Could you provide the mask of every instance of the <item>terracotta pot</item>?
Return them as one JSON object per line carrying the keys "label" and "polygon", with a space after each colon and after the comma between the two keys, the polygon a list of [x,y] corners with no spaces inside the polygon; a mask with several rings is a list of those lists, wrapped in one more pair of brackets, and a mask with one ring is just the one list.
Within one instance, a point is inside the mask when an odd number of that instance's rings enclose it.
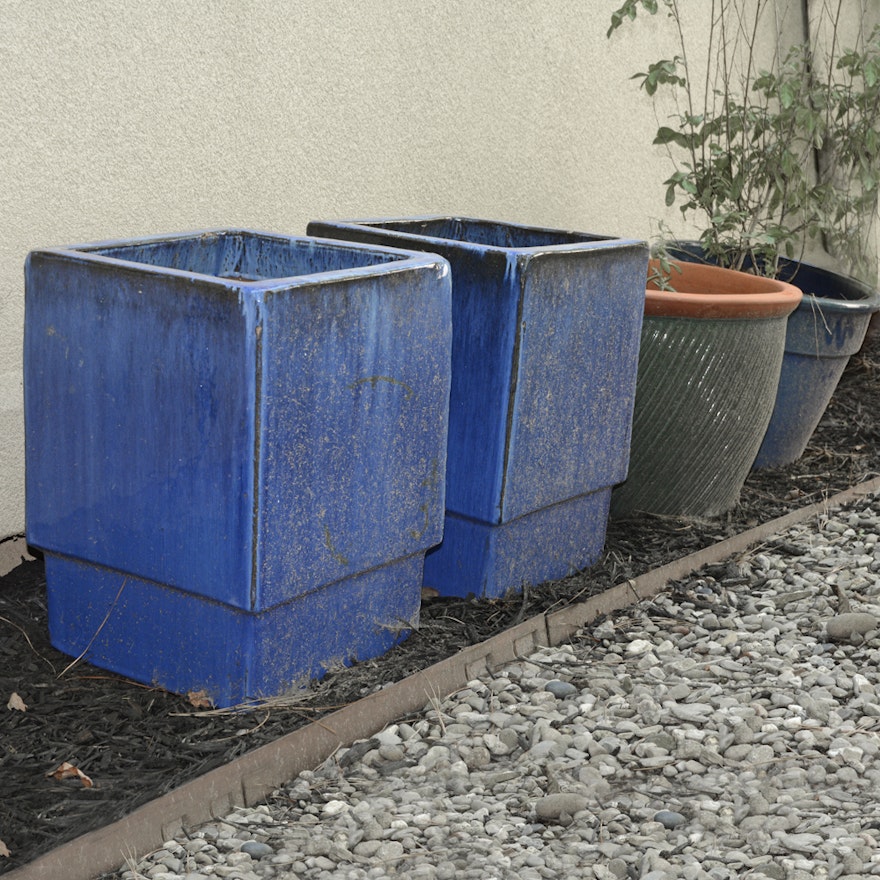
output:
{"label": "terracotta pot", "polygon": [[[661,291],[652,283],[646,292],[628,477],[612,494],[612,515],[619,516],[639,510],[653,513],[704,517],[718,514],[735,505],[772,415],[784,350],[787,317],[798,305],[803,294],[791,284],[702,264],[674,262],[670,283],[676,291]],[[651,262],[649,278],[660,266]]]}

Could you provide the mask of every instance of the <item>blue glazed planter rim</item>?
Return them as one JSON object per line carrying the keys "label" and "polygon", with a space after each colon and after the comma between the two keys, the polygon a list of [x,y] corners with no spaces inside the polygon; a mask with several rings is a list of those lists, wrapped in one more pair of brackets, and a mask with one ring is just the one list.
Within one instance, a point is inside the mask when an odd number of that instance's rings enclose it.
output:
{"label": "blue glazed planter rim", "polygon": [[[840,272],[824,268],[806,261],[782,258],[782,265],[793,270],[789,272],[782,271],[779,276],[783,280],[801,287],[803,295],[799,311],[807,309],[843,313],[872,313],[880,311],[880,291],[853,277]],[[837,286],[842,285],[859,294],[857,299],[844,299],[833,297],[827,297],[811,293],[798,283],[798,270],[799,266],[811,273],[828,276],[831,283]],[[702,246],[696,241],[679,241],[669,244],[670,252],[701,260]]]}
{"label": "blue glazed planter rim", "polygon": [[[853,313],[872,313],[880,311],[880,291],[873,290],[867,285],[849,276],[840,276],[847,284],[865,289],[865,297],[853,300],[831,298],[805,292],[800,309],[811,308],[832,312]],[[809,264],[803,264],[819,271],[823,271]]]}
{"label": "blue glazed planter rim", "polygon": [[[322,283],[386,273],[393,271],[410,269],[416,266],[442,263],[444,275],[449,270],[446,261],[441,257],[420,251],[413,251],[382,245],[374,245],[306,235],[290,235],[240,227],[204,229],[123,239],[113,239],[66,246],[41,248],[31,251],[28,257],[45,254],[65,259],[154,274],[169,275],[190,279],[206,280],[230,290],[246,290],[254,292],[311,285],[318,281]],[[315,245],[334,250],[388,255],[388,259],[382,262],[320,272],[255,279],[240,279],[193,271],[97,253],[104,250],[202,238],[219,238],[224,236],[246,236],[303,245]]]}
{"label": "blue glazed planter rim", "polygon": [[[392,233],[401,239],[422,242],[436,242],[444,247],[453,246],[480,252],[496,252],[510,256],[519,255],[530,257],[546,253],[580,252],[590,249],[622,248],[645,244],[644,240],[623,238],[550,227],[537,226],[452,214],[395,216],[350,220],[327,220],[315,221],[318,226],[331,225],[337,230],[355,229],[364,230],[374,227],[383,232]],[[579,239],[574,241],[524,246],[488,244],[461,238],[434,235],[392,227],[386,224],[401,223],[429,223],[445,221],[501,227],[552,236],[567,235]]]}

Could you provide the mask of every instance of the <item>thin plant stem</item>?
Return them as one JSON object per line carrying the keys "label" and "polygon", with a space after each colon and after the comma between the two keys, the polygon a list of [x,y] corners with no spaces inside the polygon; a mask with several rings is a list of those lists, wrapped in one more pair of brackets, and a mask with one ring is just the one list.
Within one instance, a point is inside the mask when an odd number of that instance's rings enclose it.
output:
{"label": "thin plant stem", "polygon": [[70,670],[79,663],[89,650],[99,634],[107,623],[119,600],[128,580],[128,577],[124,578],[120,587],[104,618],[81,653],[59,673],[57,677],[61,678]]}

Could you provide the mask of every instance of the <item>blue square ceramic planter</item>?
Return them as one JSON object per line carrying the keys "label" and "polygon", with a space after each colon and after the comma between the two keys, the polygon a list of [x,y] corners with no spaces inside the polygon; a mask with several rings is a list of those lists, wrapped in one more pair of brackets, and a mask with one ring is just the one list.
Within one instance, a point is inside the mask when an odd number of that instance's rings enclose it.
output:
{"label": "blue square ceramic planter", "polygon": [[437,253],[450,261],[453,279],[453,364],[447,475],[447,505],[444,541],[426,557],[425,582],[444,594],[490,596],[562,576],[593,563],[603,548],[611,486],[626,477],[648,254],[645,243],[556,230],[451,217],[426,217],[410,219],[310,223],[309,233]]}
{"label": "blue square ceramic planter", "polygon": [[436,257],[378,248],[233,230],[32,252],[26,266],[25,389],[28,540],[46,553],[51,637],[58,648],[131,677],[176,691],[205,690],[218,705],[277,694],[333,664],[381,654],[418,620],[423,553],[441,539],[450,369],[450,281],[448,264]]}

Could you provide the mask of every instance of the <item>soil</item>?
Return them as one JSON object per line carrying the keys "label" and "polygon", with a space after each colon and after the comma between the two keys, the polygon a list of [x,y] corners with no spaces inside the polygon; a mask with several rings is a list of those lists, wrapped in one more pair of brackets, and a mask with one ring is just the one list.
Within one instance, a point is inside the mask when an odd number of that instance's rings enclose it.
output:
{"label": "soil", "polygon": [[[609,523],[604,557],[591,569],[501,600],[435,599],[423,603],[420,630],[384,657],[329,674],[292,706],[267,706],[244,713],[216,713],[192,705],[186,698],[132,682],[55,651],[48,640],[44,570],[40,560],[24,563],[0,580],[0,699],[4,704],[16,694],[27,708],[0,708],[3,720],[0,753],[0,875],[71,839],[107,824],[188,781],[329,712],[541,612],[581,600],[670,561],[877,475],[880,470],[880,428],[874,415],[880,411],[880,336],[870,336],[859,354],[852,358],[837,390],[802,459],[787,467],[756,472],[749,477],[737,508],[720,518],[704,521],[643,515]],[[49,775],[65,762],[72,766],[66,779]]]}

